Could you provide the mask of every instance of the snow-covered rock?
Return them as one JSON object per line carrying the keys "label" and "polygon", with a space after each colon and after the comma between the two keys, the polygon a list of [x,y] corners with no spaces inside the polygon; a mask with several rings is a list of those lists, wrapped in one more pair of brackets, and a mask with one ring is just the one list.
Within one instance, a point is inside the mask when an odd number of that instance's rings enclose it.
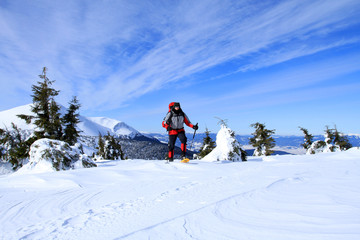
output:
{"label": "snow-covered rock", "polygon": [[218,133],[216,137],[216,147],[207,155],[201,160],[210,162],[217,161],[229,160],[234,161],[241,161],[241,158],[240,145],[236,139],[234,133],[231,129],[224,125],[221,125],[221,128]]}
{"label": "snow-covered rock", "polygon": [[22,168],[17,171],[20,173],[33,172],[31,173],[49,172],[81,168],[96,167],[96,165],[91,159],[91,158],[81,152],[79,145],[72,147],[65,142],[61,141],[44,138],[36,141],[30,146],[29,161]]}

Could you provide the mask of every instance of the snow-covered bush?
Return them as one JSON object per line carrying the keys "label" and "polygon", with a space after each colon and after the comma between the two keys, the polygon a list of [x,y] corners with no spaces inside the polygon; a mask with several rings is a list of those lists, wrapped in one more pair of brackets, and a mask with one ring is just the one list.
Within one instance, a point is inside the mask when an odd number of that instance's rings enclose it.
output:
{"label": "snow-covered bush", "polygon": [[307,129],[300,127],[299,127],[302,132],[303,132],[304,136],[304,143],[300,145],[306,150],[308,150],[311,146],[312,145],[314,136],[312,134],[311,135]]}
{"label": "snow-covered bush", "polygon": [[336,152],[341,151],[340,147],[334,144],[330,143],[327,141],[318,140],[318,141],[313,142],[313,143],[309,149],[308,149],[306,154],[327,153],[328,152]]}
{"label": "snow-covered bush", "polygon": [[215,142],[211,139],[210,135],[210,131],[206,128],[205,135],[206,133],[206,135],[203,140],[203,143],[199,151],[199,154],[197,155],[200,159],[204,157],[210,153],[215,147],[216,146]]}
{"label": "snow-covered bush", "polygon": [[91,158],[81,152],[79,144],[72,147],[67,143],[62,141],[44,138],[36,141],[31,145],[30,149],[30,153],[29,162],[24,165],[18,172],[27,171],[43,172],[52,171],[57,171],[73,169],[78,168],[83,168],[96,167],[96,165]]}
{"label": "snow-covered bush", "polygon": [[103,138],[100,133],[99,135],[98,146],[98,150],[96,158],[99,159],[121,160],[125,160],[124,155],[120,142],[120,139],[112,135],[108,132],[108,134]]}
{"label": "snow-covered bush", "polygon": [[275,152],[271,149],[275,147],[275,141],[272,136],[275,132],[275,130],[269,130],[265,128],[265,124],[263,124],[256,122],[258,123],[252,124],[250,126],[255,128],[255,132],[251,134],[254,136],[253,137],[249,139],[250,143],[255,149],[254,153],[252,154],[255,156],[261,156],[263,155],[268,156],[274,153]]}
{"label": "snow-covered bush", "polygon": [[314,154],[324,152],[327,145],[324,141],[320,140],[313,142],[309,148],[307,150],[306,154]]}
{"label": "snow-covered bush", "polygon": [[246,156],[245,151],[241,150],[240,143],[236,140],[234,131],[233,131],[224,124],[222,124],[220,129],[216,137],[216,147],[207,155],[201,160],[206,161],[219,161],[223,160],[236,161],[246,161]]}
{"label": "snow-covered bush", "polygon": [[324,152],[337,152],[346,150],[351,148],[352,146],[346,136],[338,131],[335,126],[335,128],[330,130],[327,126],[324,136],[325,140],[323,141],[321,140],[313,142],[308,150],[306,154],[314,154]]}
{"label": "snow-covered bush", "polygon": [[104,158],[106,159],[117,160],[124,160],[124,155],[120,144],[120,140],[116,138],[112,135],[108,134],[106,137],[104,148],[105,148],[105,154]]}
{"label": "snow-covered bush", "polygon": [[27,159],[30,146],[35,140],[31,136],[28,131],[24,131],[19,128],[13,123],[11,129],[0,129],[0,161],[4,163],[11,163],[13,170],[17,170],[18,168],[22,167],[23,163]]}

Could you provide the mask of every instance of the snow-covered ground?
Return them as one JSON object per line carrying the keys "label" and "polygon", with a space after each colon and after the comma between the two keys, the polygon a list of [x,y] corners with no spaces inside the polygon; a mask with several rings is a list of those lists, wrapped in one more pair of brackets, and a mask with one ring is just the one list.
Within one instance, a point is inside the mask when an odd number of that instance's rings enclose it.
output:
{"label": "snow-covered ground", "polygon": [[265,157],[249,157],[249,162],[210,162],[192,161],[188,164],[177,162],[166,164],[162,161],[129,160],[125,161],[103,161],[95,168],[43,173],[24,172],[0,176],[0,239],[177,239],[300,239],[318,239],[335,240],[360,239],[360,149],[354,148],[344,152],[309,155],[289,155]]}

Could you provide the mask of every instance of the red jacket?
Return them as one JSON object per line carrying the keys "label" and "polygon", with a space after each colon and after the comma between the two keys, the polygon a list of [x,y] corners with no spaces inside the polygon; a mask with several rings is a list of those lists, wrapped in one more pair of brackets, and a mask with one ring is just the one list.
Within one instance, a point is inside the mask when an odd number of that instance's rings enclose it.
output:
{"label": "red jacket", "polygon": [[174,102],[173,102],[169,104],[169,111],[165,117],[163,123],[162,121],[162,126],[167,129],[169,126],[173,129],[169,131],[169,135],[176,135],[181,132],[184,132],[184,123],[188,126],[192,128],[195,126],[190,122],[190,121],[186,114],[180,109],[178,113],[174,112],[172,108],[174,104]]}

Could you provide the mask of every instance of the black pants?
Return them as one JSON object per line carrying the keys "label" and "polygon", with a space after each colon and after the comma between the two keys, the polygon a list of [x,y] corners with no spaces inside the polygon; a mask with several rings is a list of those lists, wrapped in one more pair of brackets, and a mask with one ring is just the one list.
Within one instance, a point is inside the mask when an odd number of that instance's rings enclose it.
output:
{"label": "black pants", "polygon": [[169,141],[168,143],[169,151],[168,155],[169,159],[173,159],[174,155],[174,151],[176,139],[179,138],[180,142],[181,140],[181,145],[182,155],[185,156],[186,150],[187,138],[185,134],[185,132],[181,132],[176,135],[169,135]]}

